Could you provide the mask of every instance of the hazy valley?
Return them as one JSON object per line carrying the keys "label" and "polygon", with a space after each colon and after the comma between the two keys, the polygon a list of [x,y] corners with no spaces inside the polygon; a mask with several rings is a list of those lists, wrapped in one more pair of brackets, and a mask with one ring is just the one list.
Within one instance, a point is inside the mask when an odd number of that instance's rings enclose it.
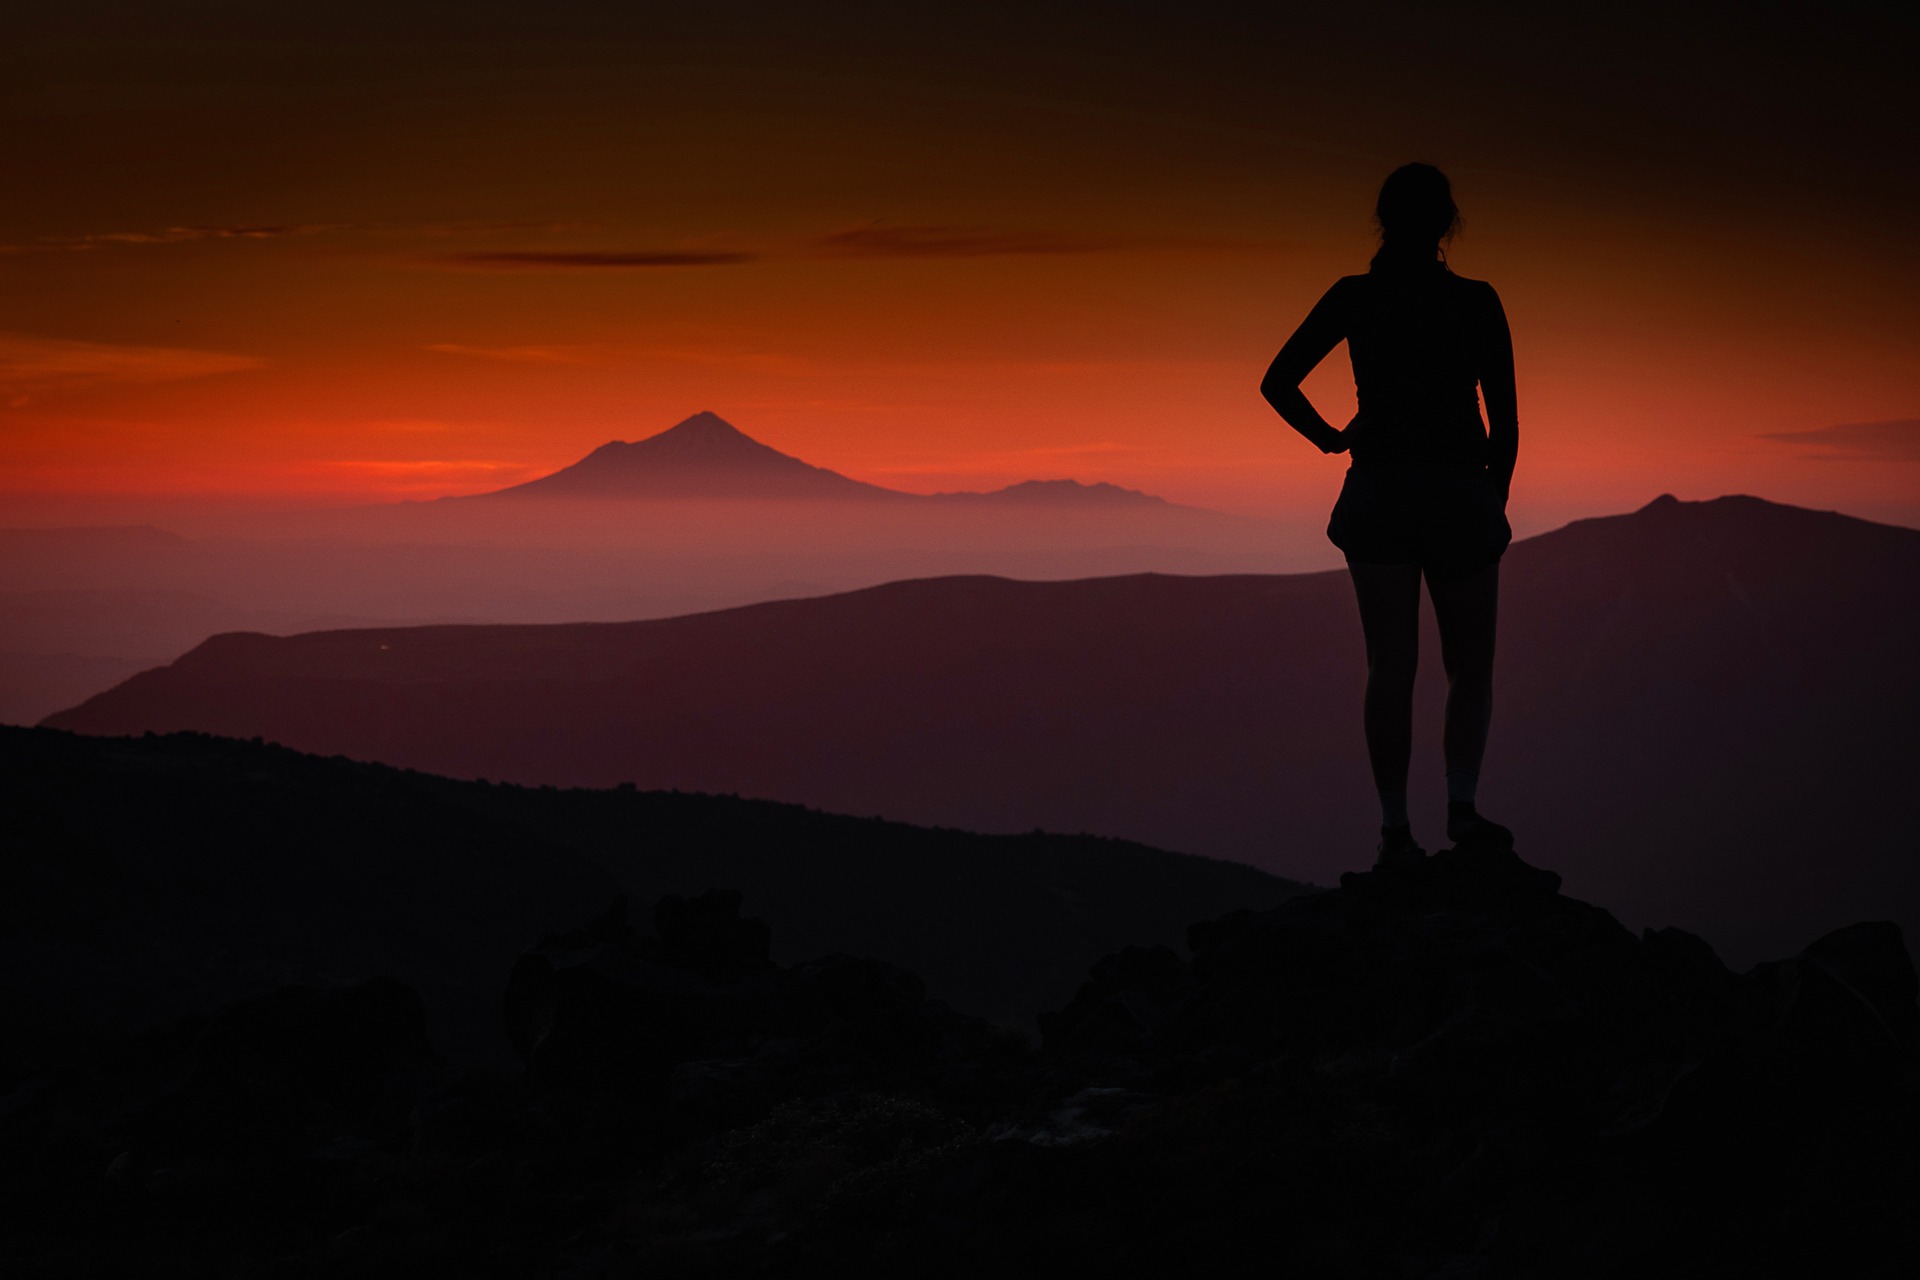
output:
{"label": "hazy valley", "polygon": [[1181,506],[1109,485],[1043,480],[982,494],[915,495],[862,484],[762,446],[708,413],[636,443],[606,445],[577,464],[529,485],[468,498],[228,518],[190,537],[153,527],[0,530],[0,721],[29,723],[226,630],[290,633],[346,627],[460,622],[543,623],[650,618],[862,587],[908,577],[982,572],[1042,580],[1147,571],[1179,573],[1262,572],[1288,567],[1275,531],[1259,521]]}

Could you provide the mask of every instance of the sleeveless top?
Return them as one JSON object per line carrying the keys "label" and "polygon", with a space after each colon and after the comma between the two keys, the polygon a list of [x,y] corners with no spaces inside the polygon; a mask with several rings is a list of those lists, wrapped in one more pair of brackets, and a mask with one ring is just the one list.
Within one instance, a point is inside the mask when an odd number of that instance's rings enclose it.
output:
{"label": "sleeveless top", "polygon": [[1303,377],[1342,340],[1348,343],[1361,421],[1352,434],[1352,467],[1364,471],[1420,471],[1468,467],[1491,470],[1504,484],[1514,462],[1507,448],[1490,445],[1489,422],[1481,418],[1481,395],[1493,429],[1492,440],[1504,444],[1517,438],[1511,338],[1500,299],[1490,283],[1459,277],[1438,261],[1387,261],[1363,275],[1344,277],[1332,286],[1289,341],[1276,362]]}

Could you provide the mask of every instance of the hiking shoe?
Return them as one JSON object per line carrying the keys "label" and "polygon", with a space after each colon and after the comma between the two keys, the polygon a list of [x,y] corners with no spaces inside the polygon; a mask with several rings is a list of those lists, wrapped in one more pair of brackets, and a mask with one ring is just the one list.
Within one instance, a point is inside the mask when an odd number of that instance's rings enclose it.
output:
{"label": "hiking shoe", "polygon": [[1426,857],[1426,851],[1417,844],[1412,835],[1410,825],[1381,827],[1381,839],[1373,869],[1378,870],[1399,867],[1418,862]]}
{"label": "hiking shoe", "polygon": [[1472,804],[1448,803],[1447,837],[1458,847],[1472,847],[1511,851],[1514,847],[1514,837],[1511,830],[1482,816]]}

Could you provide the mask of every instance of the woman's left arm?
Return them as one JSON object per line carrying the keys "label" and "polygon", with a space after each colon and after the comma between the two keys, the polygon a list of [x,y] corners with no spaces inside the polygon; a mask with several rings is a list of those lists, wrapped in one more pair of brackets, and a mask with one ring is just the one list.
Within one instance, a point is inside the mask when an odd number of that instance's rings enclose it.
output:
{"label": "woman's left arm", "polygon": [[1488,421],[1489,441],[1488,469],[1504,501],[1509,493],[1517,459],[1518,443],[1517,403],[1514,362],[1509,324],[1497,292],[1489,283],[1487,290],[1489,308],[1482,340],[1479,380]]}
{"label": "woman's left arm", "polygon": [[1272,361],[1260,385],[1262,395],[1283,419],[1324,453],[1340,453],[1348,447],[1343,433],[1325,420],[1300,389],[1300,383],[1346,336],[1346,320],[1339,296],[1342,287],[1338,283],[1323,296]]}

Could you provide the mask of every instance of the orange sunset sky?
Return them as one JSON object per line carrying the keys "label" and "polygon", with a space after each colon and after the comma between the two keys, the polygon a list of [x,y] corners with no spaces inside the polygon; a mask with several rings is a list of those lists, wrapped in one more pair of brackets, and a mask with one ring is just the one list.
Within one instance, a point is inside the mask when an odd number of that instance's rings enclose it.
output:
{"label": "orange sunset sky", "polygon": [[[1075,476],[1257,516],[1326,511],[1341,470],[1282,426],[1255,392],[1268,358],[1324,288],[1371,253],[1370,200],[1389,168],[1418,157],[1449,170],[1466,220],[1452,263],[1499,286],[1516,333],[1523,436],[1514,516],[1523,533],[1573,516],[1734,491],[1920,525],[1920,247],[1915,244],[1915,18],[1861,7],[1623,6],[1545,13],[1515,6],[1269,6],[1257,17],[1211,4],[52,4],[8,3],[0,29],[0,493],[15,525],[148,516],[173,501],[341,503],[480,492],[561,467],[608,439],[638,439],[709,408],[769,445],[861,479],[920,492]],[[1307,387],[1332,418],[1352,405],[1343,351]]]}

